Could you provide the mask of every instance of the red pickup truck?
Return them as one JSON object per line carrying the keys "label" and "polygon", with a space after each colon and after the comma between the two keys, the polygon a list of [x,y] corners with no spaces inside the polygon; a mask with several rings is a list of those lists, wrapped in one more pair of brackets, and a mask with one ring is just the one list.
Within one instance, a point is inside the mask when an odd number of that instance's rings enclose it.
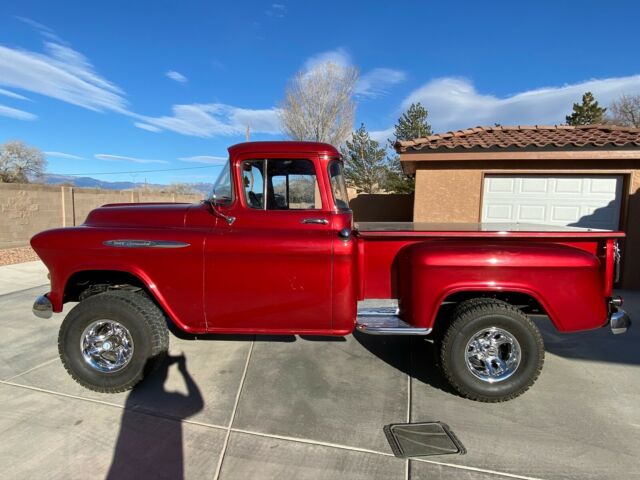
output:
{"label": "red pickup truck", "polygon": [[[429,336],[438,348],[438,364],[453,388],[466,398],[489,402],[504,401],[520,395],[534,383],[542,367],[544,355],[543,340],[530,315],[545,314],[559,332],[572,332],[610,326],[614,334],[625,332],[631,323],[619,297],[613,297],[613,283],[620,262],[618,244],[624,233],[542,225],[381,223],[352,223],[340,154],[330,145],[304,142],[253,142],[231,146],[228,161],[216,182],[211,197],[199,204],[112,204],[93,210],[81,226],[46,231],[33,236],[31,244],[50,271],[51,290],[34,302],[34,314],[44,318],[62,310],[65,302],[79,302],[62,321],[58,343],[61,360],[72,377],[85,387],[102,392],[120,392],[131,388],[162,360],[169,347],[168,321],[188,333],[347,335],[357,330],[363,334]],[[364,299],[397,299],[397,308],[358,308]]]}

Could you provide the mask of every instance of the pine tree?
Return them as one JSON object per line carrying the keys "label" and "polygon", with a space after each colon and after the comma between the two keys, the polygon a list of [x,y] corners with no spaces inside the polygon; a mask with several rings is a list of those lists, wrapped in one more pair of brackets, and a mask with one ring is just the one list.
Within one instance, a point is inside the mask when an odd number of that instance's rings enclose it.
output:
{"label": "pine tree", "polygon": [[[432,134],[432,130],[427,120],[428,115],[428,111],[419,103],[412,103],[406,112],[402,114],[394,128],[394,138],[389,140],[389,145],[392,149],[396,141],[409,140],[428,136]],[[387,159],[387,172],[384,184],[384,188],[387,192],[402,193],[412,193],[415,188],[415,179],[407,176],[402,170],[399,156],[395,154]]]}
{"label": "pine tree", "polygon": [[567,125],[585,125],[603,123],[604,119],[604,115],[607,109],[599,106],[592,93],[587,91],[582,98],[582,104],[574,103],[573,106],[573,114],[565,116]]}
{"label": "pine tree", "polygon": [[385,178],[385,168],[384,161],[386,154],[385,148],[380,147],[379,142],[371,139],[363,123],[358,130],[354,131],[350,141],[346,140],[346,145],[341,148],[341,152],[343,156],[345,165],[345,176],[346,182],[349,187],[355,188],[358,193],[376,193],[380,191],[383,182]]}

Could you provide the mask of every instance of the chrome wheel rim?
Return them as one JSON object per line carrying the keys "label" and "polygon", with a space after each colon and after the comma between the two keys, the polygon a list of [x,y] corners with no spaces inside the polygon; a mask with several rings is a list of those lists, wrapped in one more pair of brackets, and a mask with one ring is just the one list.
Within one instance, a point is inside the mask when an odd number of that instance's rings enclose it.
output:
{"label": "chrome wheel rim", "polygon": [[467,344],[465,356],[466,366],[475,377],[487,383],[494,383],[506,380],[516,372],[521,362],[521,348],[516,338],[507,331],[496,327],[491,327],[481,330],[473,335]]}
{"label": "chrome wheel rim", "polygon": [[134,346],[132,337],[129,331],[120,323],[112,320],[97,320],[90,324],[84,331],[81,337],[80,346],[82,355],[85,362],[94,369],[103,373],[114,373],[124,368],[131,360],[133,356]]}

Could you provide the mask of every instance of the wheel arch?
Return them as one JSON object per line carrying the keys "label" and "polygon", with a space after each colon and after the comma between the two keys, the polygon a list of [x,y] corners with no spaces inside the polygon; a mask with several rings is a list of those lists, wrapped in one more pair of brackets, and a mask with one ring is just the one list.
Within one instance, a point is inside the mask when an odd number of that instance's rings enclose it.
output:
{"label": "wheel arch", "polygon": [[530,290],[517,288],[505,289],[471,288],[460,287],[443,293],[440,298],[433,320],[433,328],[435,332],[444,331],[444,327],[446,323],[450,322],[450,314],[458,303],[475,298],[484,298],[500,300],[515,306],[526,314],[543,315],[548,316],[551,322],[557,330],[562,330],[553,313],[549,307],[543,296],[536,292]]}
{"label": "wheel arch", "polygon": [[131,290],[140,289],[147,295],[149,299],[157,305],[171,322],[179,328],[187,332],[191,332],[191,328],[179,319],[153,281],[143,272],[134,272],[121,268],[114,269],[106,268],[89,268],[77,270],[70,274],[64,283],[64,288],[62,294],[63,302],[80,301],[93,295],[109,290]]}

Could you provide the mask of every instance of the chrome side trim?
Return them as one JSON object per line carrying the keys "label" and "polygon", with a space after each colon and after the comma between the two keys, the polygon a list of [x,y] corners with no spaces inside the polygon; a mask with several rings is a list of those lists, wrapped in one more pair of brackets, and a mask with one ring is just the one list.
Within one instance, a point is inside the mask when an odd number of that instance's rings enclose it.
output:
{"label": "chrome side trim", "polygon": [[103,242],[103,245],[110,247],[123,248],[183,248],[191,245],[188,243],[177,241],[154,240],[134,239],[116,239],[114,240],[108,240]]}
{"label": "chrome side trim", "polygon": [[34,315],[40,318],[47,319],[51,318],[53,314],[52,306],[51,302],[46,295],[39,295],[34,303],[32,310]]}
{"label": "chrome side trim", "polygon": [[306,218],[302,220],[301,221],[302,224],[313,224],[328,225],[329,221],[327,219],[319,218]]}

